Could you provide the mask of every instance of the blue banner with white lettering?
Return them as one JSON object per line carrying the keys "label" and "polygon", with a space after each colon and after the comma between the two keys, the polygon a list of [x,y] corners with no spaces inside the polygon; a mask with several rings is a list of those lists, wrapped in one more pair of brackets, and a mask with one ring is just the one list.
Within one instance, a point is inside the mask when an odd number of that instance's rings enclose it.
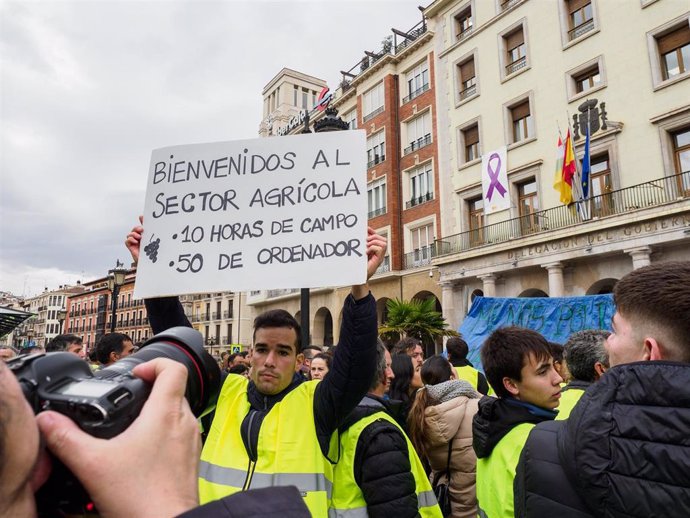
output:
{"label": "blue banner with white lettering", "polygon": [[550,341],[563,344],[572,333],[587,329],[611,329],[611,320],[615,310],[612,294],[587,296],[551,298],[500,298],[476,297],[459,330],[469,347],[468,360],[481,371],[480,350],[484,341],[492,331],[501,327],[512,326],[525,327],[539,332]]}

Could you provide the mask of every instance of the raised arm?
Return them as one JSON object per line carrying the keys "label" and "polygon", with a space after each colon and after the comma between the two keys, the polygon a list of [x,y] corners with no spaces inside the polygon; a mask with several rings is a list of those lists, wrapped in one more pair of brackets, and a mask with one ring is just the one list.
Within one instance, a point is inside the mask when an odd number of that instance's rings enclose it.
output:
{"label": "raised arm", "polygon": [[[163,297],[159,298],[145,299],[145,304],[150,325],[154,335],[164,331],[172,327],[181,326],[192,327],[192,326],[185,314],[178,297]],[[128,234],[125,240],[125,245],[131,254],[133,262],[137,264],[139,259],[142,236],[144,232],[143,221],[143,215],[139,215],[139,220],[140,224],[134,226]]]}
{"label": "raised arm", "polygon": [[[356,406],[368,391],[376,366],[376,343],[378,335],[376,304],[374,297],[370,294],[368,284],[353,286],[351,293],[344,302],[342,323],[332,369],[316,389],[314,401],[314,412],[318,437],[323,452],[327,453],[330,436]],[[386,240],[369,227],[367,239],[367,281],[376,271],[383,260],[387,245]]]}

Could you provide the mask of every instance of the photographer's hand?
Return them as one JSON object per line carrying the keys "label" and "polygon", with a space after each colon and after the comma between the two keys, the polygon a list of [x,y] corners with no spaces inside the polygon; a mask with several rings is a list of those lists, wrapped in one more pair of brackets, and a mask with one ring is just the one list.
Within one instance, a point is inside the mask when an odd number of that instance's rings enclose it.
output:
{"label": "photographer's hand", "polygon": [[50,451],[62,461],[83,484],[103,517],[173,517],[198,505],[198,467],[201,445],[198,425],[184,396],[187,376],[186,369],[179,363],[166,359],[156,359],[134,368],[133,373],[153,385],[152,391],[139,416],[126,431],[109,440],[97,439],[80,430],[74,422],[59,413],[47,411],[40,413],[36,419]]}

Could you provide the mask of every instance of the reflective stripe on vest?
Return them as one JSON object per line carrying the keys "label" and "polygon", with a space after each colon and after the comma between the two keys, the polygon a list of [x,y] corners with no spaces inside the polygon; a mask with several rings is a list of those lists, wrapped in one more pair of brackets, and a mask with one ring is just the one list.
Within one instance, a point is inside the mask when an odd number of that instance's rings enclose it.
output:
{"label": "reflective stripe on vest", "polygon": [[361,434],[367,426],[378,420],[388,421],[398,428],[405,438],[407,443],[411,472],[415,479],[419,513],[424,518],[443,518],[440,509],[428,478],[413,446],[409,439],[394,419],[382,411],[362,418],[340,435],[341,457],[334,469],[333,476],[333,491],[329,518],[364,518],[368,517],[366,501],[354,477],[354,459],[358,441]]}
{"label": "reflective stripe on vest", "polygon": [[514,518],[513,484],[517,464],[522,450],[530,432],[535,425],[531,423],[523,423],[516,426],[498,442],[489,456],[477,459],[476,478],[476,492],[479,509],[479,516],[483,518]]}
{"label": "reflective stripe on vest", "polygon": [[306,504],[313,516],[326,517],[332,489],[332,466],[323,455],[317,438],[313,409],[313,399],[316,382],[306,382],[297,386],[267,413],[261,425],[257,447],[257,459],[255,463],[250,461],[241,436],[241,425],[250,408],[247,396],[248,380],[242,376],[230,375],[226,380],[220,394],[214,419],[201,455],[199,486],[200,502],[206,503],[245,489],[290,485],[295,485],[301,493]]}

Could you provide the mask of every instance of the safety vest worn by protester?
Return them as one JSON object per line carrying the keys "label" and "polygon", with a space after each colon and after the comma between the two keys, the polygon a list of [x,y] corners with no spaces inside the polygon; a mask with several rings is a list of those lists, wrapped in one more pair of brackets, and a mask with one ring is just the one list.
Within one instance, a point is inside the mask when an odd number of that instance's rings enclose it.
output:
{"label": "safety vest worn by protester", "polygon": [[558,409],[558,414],[555,418],[555,420],[564,420],[568,418],[573,409],[584,393],[584,390],[577,388],[569,388],[562,391]]}
{"label": "safety vest worn by protester", "polygon": [[535,425],[531,423],[523,423],[516,426],[498,442],[488,457],[477,459],[476,476],[476,493],[478,502],[480,518],[514,518],[514,500],[513,485],[516,469],[521,452],[532,429]]}
{"label": "safety vest worn by protester", "polygon": [[[294,485],[299,489],[313,517],[327,517],[332,487],[332,467],[322,453],[317,437],[313,411],[316,382],[304,382],[296,387],[270,409],[261,424],[255,460],[250,459],[241,436],[241,424],[251,409],[247,396],[248,380],[241,376],[230,376],[225,382],[220,394],[214,419],[201,455],[199,487],[201,505],[242,490],[277,486]],[[248,424],[250,437],[252,424],[251,419]]]}
{"label": "safety vest worn by protester", "polygon": [[[454,367],[457,373],[459,379],[465,380],[471,384],[475,390],[479,390],[479,371],[473,367],[469,365],[462,366],[456,366]],[[488,390],[487,395],[493,395],[495,394],[491,386],[487,382]]]}
{"label": "safety vest worn by protester", "polygon": [[412,475],[414,476],[420,516],[424,518],[443,518],[430,483],[422,464],[410,440],[394,419],[385,412],[381,411],[365,417],[355,423],[344,432],[340,434],[340,459],[334,468],[333,479],[333,493],[329,518],[368,518],[367,505],[362,492],[356,482],[354,474],[355,469],[354,462],[359,437],[366,427],[378,420],[385,420],[397,427],[406,439]]}

